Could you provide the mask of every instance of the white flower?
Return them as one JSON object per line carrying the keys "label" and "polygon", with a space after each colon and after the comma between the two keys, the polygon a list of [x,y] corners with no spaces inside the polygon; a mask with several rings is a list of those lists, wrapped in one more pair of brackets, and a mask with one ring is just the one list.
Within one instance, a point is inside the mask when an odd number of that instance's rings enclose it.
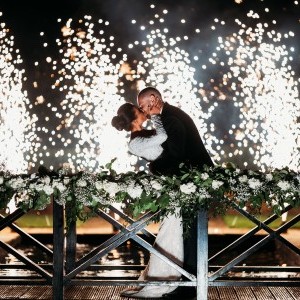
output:
{"label": "white flower", "polygon": [[103,187],[103,183],[100,181],[96,181],[95,184],[95,186],[97,190],[101,190]]}
{"label": "white flower", "polygon": [[41,180],[45,185],[49,185],[51,181],[51,178],[48,176],[44,176],[46,177],[41,178]]}
{"label": "white flower", "polygon": [[224,182],[216,180],[213,180],[212,183],[212,187],[213,189],[217,189],[223,185],[224,183]]}
{"label": "white flower", "polygon": [[81,179],[77,181],[76,185],[79,187],[86,187],[87,186],[87,182],[84,180]]}
{"label": "white flower", "polygon": [[70,180],[70,178],[68,177],[64,177],[63,180],[63,184],[65,185],[69,184]]}
{"label": "white flower", "polygon": [[21,179],[23,178],[18,177],[20,178],[11,179],[8,183],[13,189],[16,189],[21,188],[26,186],[25,182]]}
{"label": "white flower", "polygon": [[249,170],[248,172],[250,176],[253,175],[254,175],[254,171],[253,170]]}
{"label": "white flower", "polygon": [[281,190],[285,191],[289,189],[291,186],[289,182],[287,181],[282,181],[284,180],[280,181],[276,184],[281,188]]}
{"label": "white flower", "polygon": [[239,174],[241,170],[238,168],[235,170],[236,175],[237,174]]}
{"label": "white flower", "polygon": [[43,190],[43,185],[41,184],[32,183],[29,185],[29,189],[40,191]]}
{"label": "white flower", "polygon": [[181,192],[185,193],[186,194],[191,194],[195,192],[197,188],[195,184],[192,182],[191,182],[184,184],[180,185],[180,188]]}
{"label": "white flower", "polygon": [[267,174],[266,175],[266,179],[267,181],[271,181],[273,179],[273,175],[269,173]]}
{"label": "white flower", "polygon": [[201,179],[204,180],[208,179],[209,177],[210,176],[206,173],[202,173],[201,175]]}
{"label": "white flower", "polygon": [[47,195],[51,195],[53,192],[53,187],[49,186],[50,185],[45,185],[43,189],[43,190]]}
{"label": "white flower", "polygon": [[177,200],[177,196],[178,196],[176,192],[174,191],[170,191],[168,195],[169,195],[170,199],[170,201],[174,201]]}
{"label": "white flower", "polygon": [[156,180],[152,180],[150,183],[153,189],[157,190],[158,191],[162,189],[164,187]]}
{"label": "white flower", "polygon": [[236,184],[236,180],[232,178],[230,178],[229,181],[230,185],[233,186]]}
{"label": "white flower", "polygon": [[0,184],[3,184],[4,182],[4,177],[2,176],[0,176]]}
{"label": "white flower", "polygon": [[[120,191],[120,186],[115,182],[104,181],[102,185],[102,189],[104,189],[111,197],[115,196],[116,193]],[[99,186],[101,185],[97,183],[97,186]]]}
{"label": "white flower", "polygon": [[150,180],[146,179],[148,178],[142,178],[144,179],[140,179],[142,180],[140,181],[143,186],[148,186],[150,184]]}
{"label": "white flower", "polygon": [[94,195],[92,195],[93,201],[99,202],[99,203],[103,205],[107,205],[111,203],[110,200],[111,199],[107,199],[102,197],[98,197]]}
{"label": "white flower", "polygon": [[240,177],[239,178],[238,180],[242,183],[248,182],[247,181],[248,179],[246,175],[244,175]]}
{"label": "white flower", "polygon": [[211,196],[207,191],[207,190],[202,188],[202,189],[199,190],[199,199],[206,199],[211,198]]}
{"label": "white flower", "polygon": [[254,178],[250,178],[248,182],[249,186],[251,189],[255,189],[259,188],[262,184],[259,180]]}
{"label": "white flower", "polygon": [[131,198],[136,199],[134,198],[139,198],[141,195],[143,191],[142,187],[138,185],[130,184],[131,185],[127,186],[126,192],[128,193]]}
{"label": "white flower", "polygon": [[65,191],[66,189],[65,185],[58,180],[54,180],[52,183],[52,187],[55,188],[57,188],[61,193]]}
{"label": "white flower", "polygon": [[28,203],[30,208],[32,204],[32,202],[31,204],[32,200],[30,196],[29,198],[28,191],[23,191],[17,194],[19,195],[15,198],[16,205],[17,205],[22,202],[26,203],[27,205]]}
{"label": "white flower", "polygon": [[149,180],[146,178],[142,178],[140,181],[140,183],[143,187],[144,191],[148,194],[152,191],[152,188],[150,180]]}

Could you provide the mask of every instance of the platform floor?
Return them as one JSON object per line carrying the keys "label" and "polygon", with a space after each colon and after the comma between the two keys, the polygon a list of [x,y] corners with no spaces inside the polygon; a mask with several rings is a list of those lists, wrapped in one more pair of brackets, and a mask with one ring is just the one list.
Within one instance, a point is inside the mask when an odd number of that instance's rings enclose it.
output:
{"label": "platform floor", "polygon": [[[208,293],[208,299],[211,300],[278,300],[300,300],[300,287],[209,287]],[[73,299],[86,300],[94,299],[101,300],[129,300],[134,298],[119,297],[121,289],[122,291],[125,287],[123,286],[74,286],[65,288],[64,300],[69,300]],[[51,286],[27,286],[5,285],[0,285],[0,299],[9,299],[13,300],[20,299],[34,300],[41,299],[54,300],[52,296],[52,290]]]}

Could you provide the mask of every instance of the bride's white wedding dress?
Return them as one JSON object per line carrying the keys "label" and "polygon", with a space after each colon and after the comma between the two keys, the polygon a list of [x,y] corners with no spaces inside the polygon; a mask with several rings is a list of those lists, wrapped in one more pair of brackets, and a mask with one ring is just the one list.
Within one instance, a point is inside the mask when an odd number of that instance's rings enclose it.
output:
{"label": "bride's white wedding dress", "polygon": [[[165,217],[161,223],[155,240],[154,247],[166,256],[181,266],[183,265],[183,259],[184,255],[183,250],[183,237],[182,218],[177,216],[179,213],[177,210],[176,215],[172,215]],[[154,160],[160,156],[163,150],[161,144],[168,138],[162,124],[159,115],[156,115],[151,118],[157,131],[148,136],[141,136],[141,134],[133,136],[129,143],[129,149],[131,153],[144,158],[149,161]],[[151,253],[149,261],[145,269],[139,278],[139,280],[179,280],[181,277],[181,273],[176,270],[161,259],[155,255]],[[176,289],[176,286],[146,286],[133,289],[124,290],[120,295],[133,298],[160,298],[164,294],[169,293]]]}

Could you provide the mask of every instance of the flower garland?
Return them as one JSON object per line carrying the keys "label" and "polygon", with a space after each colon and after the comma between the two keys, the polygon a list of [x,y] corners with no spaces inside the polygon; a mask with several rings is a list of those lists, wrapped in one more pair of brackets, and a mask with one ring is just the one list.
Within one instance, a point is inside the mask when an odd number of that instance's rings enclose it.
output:
{"label": "flower garland", "polygon": [[31,175],[17,175],[4,171],[0,171],[0,209],[6,208],[11,198],[15,200],[16,206],[25,210],[31,209],[44,210],[51,202],[51,195],[60,205],[72,205],[74,219],[86,220],[97,209],[105,209],[113,203],[121,203],[135,217],[149,210],[154,211],[161,210],[160,217],[170,214],[175,214],[175,209],[179,207],[187,227],[200,208],[204,208],[216,215],[223,213],[235,204],[242,208],[246,207],[259,212],[264,202],[275,214],[280,214],[281,210],[287,205],[294,207],[300,207],[300,175],[288,168],[276,169],[266,173],[250,170],[241,170],[231,163],[222,166],[206,167],[201,171],[196,169],[188,169],[181,165],[181,174],[177,176],[163,176],[151,175],[145,172],[136,172],[118,173],[112,169],[113,160],[104,167],[101,167],[101,172],[97,173],[80,172],[76,174],[69,174],[66,170],[62,169],[57,172],[50,172],[43,167],[39,167],[39,172]]}

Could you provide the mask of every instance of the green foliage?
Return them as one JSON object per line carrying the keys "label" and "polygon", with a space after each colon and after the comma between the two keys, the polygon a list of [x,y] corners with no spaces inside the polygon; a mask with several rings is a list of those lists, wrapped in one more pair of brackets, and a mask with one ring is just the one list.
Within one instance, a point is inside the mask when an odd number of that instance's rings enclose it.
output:
{"label": "green foliage", "polygon": [[255,170],[241,170],[231,163],[222,166],[206,167],[202,170],[194,169],[188,169],[182,165],[180,176],[163,176],[151,175],[145,172],[136,172],[118,173],[112,168],[114,160],[101,169],[99,173],[80,172],[76,174],[68,174],[65,169],[58,172],[46,172],[44,168],[42,173],[27,175],[19,175],[0,172],[0,189],[1,203],[0,208],[5,208],[10,200],[14,197],[17,206],[25,210],[30,209],[43,210],[51,201],[52,196],[57,203],[67,206],[69,212],[68,221],[72,222],[78,219],[84,221],[95,214],[96,209],[107,209],[112,203],[120,203],[134,218],[148,211],[155,212],[160,209],[159,218],[172,214],[179,210],[183,218],[184,223],[187,229],[201,208],[207,209],[211,214],[216,215],[224,214],[228,209],[236,205],[254,212],[259,212],[263,204],[272,209],[274,213],[279,214],[285,206],[299,207],[300,203],[299,196],[299,184],[300,178],[299,174],[286,168],[280,170],[276,169],[265,173]]}

